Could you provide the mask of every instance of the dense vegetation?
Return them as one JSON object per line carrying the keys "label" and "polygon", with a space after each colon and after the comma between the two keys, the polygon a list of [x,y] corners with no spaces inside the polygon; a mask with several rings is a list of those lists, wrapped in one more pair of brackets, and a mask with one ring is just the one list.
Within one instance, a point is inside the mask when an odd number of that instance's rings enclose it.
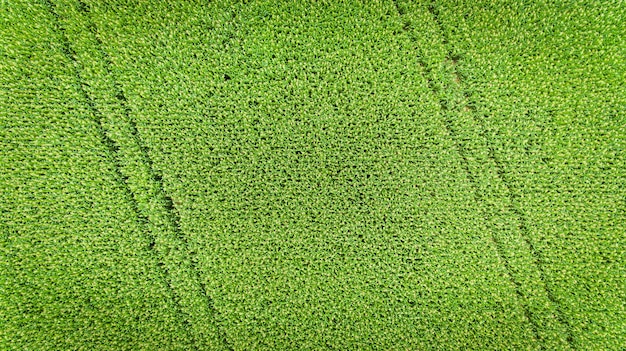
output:
{"label": "dense vegetation", "polygon": [[626,6],[621,2],[467,1],[394,1],[248,2],[202,1],[158,2],[50,0],[1,3],[0,190],[4,200],[0,205],[0,348],[5,349],[525,349],[623,349],[626,345],[626,205],[626,169],[624,150],[626,131]]}
{"label": "dense vegetation", "polygon": [[181,349],[193,347],[181,318],[180,307],[175,304],[164,271],[158,265],[159,260],[149,249],[153,240],[146,234],[144,218],[139,217],[124,179],[116,166],[116,146],[110,142],[100,124],[101,116],[92,107],[82,88],[65,41],[49,9],[42,5],[4,3],[2,11],[1,33],[2,63],[0,106],[0,190],[2,194],[0,238],[0,348],[4,350],[137,349],[158,349],[163,345]]}

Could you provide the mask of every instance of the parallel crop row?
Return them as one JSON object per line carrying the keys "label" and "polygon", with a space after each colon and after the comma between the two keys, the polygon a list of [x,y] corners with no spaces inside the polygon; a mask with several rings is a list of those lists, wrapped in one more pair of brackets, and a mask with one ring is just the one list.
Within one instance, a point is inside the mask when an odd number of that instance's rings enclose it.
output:
{"label": "parallel crop row", "polygon": [[0,349],[192,349],[196,350],[371,349],[621,350],[626,346],[625,322],[626,124],[626,5],[594,1],[405,1],[229,1],[44,0],[0,2],[0,309]]}
{"label": "parallel crop row", "polygon": [[143,224],[138,220],[131,196],[113,162],[112,149],[82,91],[69,48],[49,7],[44,4],[25,2],[0,3],[0,89],[0,195],[0,350],[67,350],[88,348],[94,350],[189,349],[191,345],[165,280],[149,248],[150,240],[145,234]]}
{"label": "parallel crop row", "polygon": [[469,92],[472,87],[467,85],[458,67],[463,64],[463,58],[447,40],[441,24],[439,9],[433,5],[408,2],[398,2],[398,10],[402,17],[405,29],[417,45],[416,53],[425,69],[429,85],[439,100],[442,111],[442,118],[449,134],[455,143],[465,171],[473,187],[476,201],[509,276],[515,287],[520,304],[524,307],[526,316],[533,325],[534,333],[540,344],[547,349],[568,349],[571,336],[566,322],[559,320],[560,316],[559,306],[553,300],[550,291],[546,288],[545,277],[541,261],[528,237],[525,219],[519,217],[507,180],[503,175],[499,161],[495,157],[495,150],[486,134],[485,126],[475,112],[475,102],[471,100]]}
{"label": "parallel crop row", "polygon": [[626,315],[623,307],[626,300],[624,285],[626,258],[624,251],[626,244],[625,227],[626,163],[624,149],[626,138],[626,96],[625,92],[626,68],[623,58],[626,53],[626,6],[623,2],[571,1],[552,3],[540,1],[500,2],[496,5],[487,1],[436,1],[435,5],[450,47],[460,59],[457,69],[462,75],[474,108],[473,114],[482,126],[503,180],[509,189],[512,205],[532,246],[539,267],[543,270],[547,290],[559,312],[558,320],[567,327],[571,346],[584,349],[623,349],[626,344]]}
{"label": "parallel crop row", "polygon": [[221,340],[214,319],[211,299],[207,295],[199,281],[183,235],[179,231],[178,214],[172,209],[173,201],[163,190],[159,174],[155,173],[151,166],[151,160],[138,134],[136,125],[121,87],[117,84],[115,74],[111,70],[111,58],[103,50],[96,28],[91,20],[89,5],[75,1],[57,1],[52,10],[60,17],[62,31],[69,41],[80,77],[81,83],[87,94],[86,99],[92,103],[102,129],[115,148],[114,162],[118,164],[125,183],[129,188],[138,210],[138,215],[145,221],[152,248],[164,272],[177,304],[182,314],[182,321],[191,333],[195,347],[215,349],[226,347]]}
{"label": "parallel crop row", "polygon": [[234,349],[269,348],[362,348],[427,347],[456,348],[536,347],[532,330],[481,217],[459,155],[442,122],[440,108],[415,57],[415,45],[405,33],[393,3],[305,4],[263,4],[231,5],[218,2],[107,7],[93,1],[90,12],[137,125],[137,129],[181,219],[180,227],[198,261],[198,268],[218,311],[220,327]]}

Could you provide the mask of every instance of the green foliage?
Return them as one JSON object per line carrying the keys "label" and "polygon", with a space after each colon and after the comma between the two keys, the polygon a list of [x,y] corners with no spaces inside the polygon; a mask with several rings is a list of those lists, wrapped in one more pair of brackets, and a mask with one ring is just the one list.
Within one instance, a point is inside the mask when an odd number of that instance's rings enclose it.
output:
{"label": "green foliage", "polygon": [[545,286],[558,313],[559,322],[568,329],[570,346],[581,349],[623,349],[626,344],[625,280],[626,215],[624,199],[626,194],[626,168],[624,148],[626,139],[626,63],[624,59],[626,52],[626,6],[623,2],[571,1],[552,3],[540,1],[500,2],[495,6],[490,2],[477,1],[459,2],[441,1],[436,6],[449,50],[460,57],[457,69],[462,77],[474,118],[481,127],[491,148],[502,179],[509,189],[512,206],[523,224],[524,237],[532,244],[537,266],[543,271]]}
{"label": "green foliage", "polygon": [[6,202],[0,204],[0,346],[4,349],[498,349],[619,349],[624,347],[625,162],[624,157],[625,6],[574,3],[451,1],[416,3],[408,1],[276,2],[179,1],[175,2],[57,0],[38,3],[2,3],[1,21],[0,190]]}
{"label": "green foliage", "polygon": [[74,66],[54,18],[44,4],[2,3],[0,20],[1,73],[0,118],[0,269],[0,350],[70,350],[74,349],[121,350],[190,349],[192,345],[182,322],[163,273],[159,268],[143,223],[138,218],[130,195],[112,161],[113,156],[94,114],[82,93]]}

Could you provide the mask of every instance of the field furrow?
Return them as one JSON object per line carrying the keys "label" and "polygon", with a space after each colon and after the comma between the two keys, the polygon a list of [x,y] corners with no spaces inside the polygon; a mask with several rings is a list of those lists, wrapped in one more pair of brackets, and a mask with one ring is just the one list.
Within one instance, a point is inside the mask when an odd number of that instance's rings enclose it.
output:
{"label": "field furrow", "polygon": [[85,95],[67,42],[59,29],[57,19],[45,3],[18,2],[10,5],[3,4],[0,28],[2,63],[0,106],[0,189],[3,200],[0,205],[0,348],[4,350],[28,350],[75,349],[126,350],[148,349],[185,350],[192,346],[164,273],[158,266],[144,223],[138,215],[136,205],[114,161],[115,148],[103,131],[97,115]]}
{"label": "field furrow", "polygon": [[[385,348],[420,347],[481,348],[509,339],[513,348],[533,348],[538,345],[489,234],[485,229],[460,159],[441,119],[441,110],[414,55],[415,46],[404,31],[393,4],[302,5],[225,4],[127,7],[123,18],[135,18],[134,10],[144,13],[143,23],[108,20],[111,8],[90,3],[94,22],[128,102],[140,136],[181,218],[181,228],[198,260],[197,267],[221,317],[220,324],[234,348],[314,348],[318,345],[340,348],[374,345]],[[128,33],[144,29],[141,36]]]}
{"label": "field furrow", "polygon": [[622,350],[626,345],[626,168],[624,148],[626,141],[626,7],[622,1],[450,1],[446,0],[244,1],[37,0],[0,2],[0,227],[0,350],[96,349],[147,350],[361,350]]}
{"label": "field furrow", "polygon": [[559,322],[568,329],[568,342],[572,348],[618,350],[625,346],[626,259],[624,230],[626,164],[624,160],[626,88],[626,67],[623,58],[626,53],[625,3],[621,2],[592,3],[575,1],[556,3],[540,1],[503,2],[496,5],[484,1],[461,2],[436,1],[435,7],[451,52],[459,58],[456,69],[463,78],[463,84],[469,87],[468,96],[474,115],[481,126],[502,180],[507,185],[512,210],[521,220],[523,230],[544,278],[546,289],[558,313]]}
{"label": "field furrow", "polygon": [[520,302],[524,306],[526,315],[533,325],[535,333],[545,349],[568,349],[571,345],[571,333],[567,321],[563,320],[560,310],[545,282],[545,275],[541,260],[528,236],[525,219],[515,208],[510,188],[485,134],[485,128],[475,116],[475,109],[464,86],[463,79],[457,69],[461,57],[452,51],[442,29],[436,4],[421,4],[398,1],[398,8],[403,20],[403,27],[417,44],[420,64],[424,66],[429,85],[439,100],[442,112],[442,116],[448,132],[455,142],[465,170],[474,189],[475,197],[502,261],[515,286]]}
{"label": "field furrow", "polygon": [[114,157],[121,166],[121,172],[137,204],[140,216],[145,219],[151,235],[151,246],[156,252],[174,292],[177,303],[184,314],[183,321],[192,332],[195,345],[200,348],[228,348],[223,342],[214,320],[213,302],[198,279],[195,264],[190,258],[185,235],[180,232],[178,215],[172,208],[172,199],[164,192],[160,174],[156,174],[152,168],[152,163],[139,136],[135,122],[129,114],[130,110],[123,92],[110,68],[111,63],[107,53],[102,50],[96,29],[90,18],[88,5],[78,1],[59,1],[51,6],[61,21],[61,27],[64,33],[71,42],[70,46],[85,90],[89,101],[93,101],[93,109],[100,115],[102,128],[116,149]]}

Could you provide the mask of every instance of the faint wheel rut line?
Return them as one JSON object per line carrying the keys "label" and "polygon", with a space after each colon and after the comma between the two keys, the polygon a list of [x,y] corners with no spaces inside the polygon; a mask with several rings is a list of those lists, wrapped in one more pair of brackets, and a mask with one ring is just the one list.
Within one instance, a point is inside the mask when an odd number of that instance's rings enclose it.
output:
{"label": "faint wheel rut line", "polygon": [[[74,65],[77,87],[81,95],[94,115],[96,128],[108,150],[117,176],[129,198],[133,209],[142,223],[146,226],[150,219],[141,210],[132,190],[128,184],[129,177],[122,170],[119,158],[120,148],[117,142],[110,138],[107,133],[102,114],[89,94],[85,89],[86,84],[80,72],[80,63],[76,58],[76,53],[73,49],[52,0],[42,0],[55,19],[55,25],[61,36],[64,54]],[[121,87],[115,79],[111,68],[112,62],[109,56],[102,48],[103,44],[97,35],[97,29],[93,21],[89,21],[88,26],[92,36],[96,43],[97,50],[104,62],[104,66],[115,88],[115,96],[123,110],[129,126],[131,136],[139,147],[141,160],[148,170],[150,179],[157,185],[158,195],[162,197],[163,207],[171,224],[171,228],[183,244],[183,252],[189,256],[189,244],[187,239],[180,229],[180,216],[171,197],[165,192],[162,177],[157,175],[153,167],[153,163],[148,154],[147,148],[140,138],[136,123],[131,117],[131,112]],[[219,338],[226,350],[233,350],[225,335],[220,329],[215,317],[219,315],[210,297],[207,293],[206,287],[200,278],[195,259],[190,257],[189,262],[193,276],[192,278],[198,286],[207,306],[212,314],[212,318],[217,329]],[[188,318],[183,317],[185,313],[178,301],[176,311],[179,318],[186,328],[194,345],[200,345],[192,332],[192,325]],[[157,253],[157,268],[164,277],[170,277],[171,274]],[[181,299],[169,279],[165,279],[165,283],[172,296],[176,297],[175,301]],[[86,17],[90,18],[88,5],[82,1],[78,0],[79,9]],[[149,234],[150,244],[150,250],[155,251],[155,241],[157,237],[155,234]],[[147,233],[151,233],[150,229],[146,228]]]}
{"label": "faint wheel rut line", "polygon": [[509,210],[519,218],[519,229],[523,234],[524,242],[528,245],[543,284],[544,289],[549,300],[554,306],[557,313],[557,320],[563,325],[567,331],[566,339],[570,347],[575,350],[575,347],[572,330],[570,323],[565,317],[561,307],[548,283],[543,265],[543,261],[541,256],[532,243],[529,238],[525,217],[519,208],[512,203],[517,201],[518,196],[512,192],[503,167],[497,159],[493,147],[489,146],[488,151],[489,158],[496,164],[496,171],[500,179],[502,179],[503,183],[506,187],[511,201],[508,206]]}
{"label": "faint wheel rut line", "polygon": [[[489,229],[492,233],[490,239],[496,247],[498,258],[504,266],[507,273],[508,279],[514,286],[516,295],[526,317],[531,325],[532,330],[535,337],[538,341],[541,340],[535,320],[532,313],[526,304],[524,296],[521,291],[521,284],[512,275],[513,270],[511,265],[504,253],[504,245],[493,233],[494,229]],[[438,101],[442,114],[442,119],[447,132],[453,141],[457,152],[461,158],[461,165],[465,174],[466,174],[473,190],[473,197],[476,202],[484,202],[479,193],[479,188],[475,179],[474,174],[470,171],[469,162],[466,153],[464,152],[462,143],[458,141],[458,135],[453,126],[449,118],[445,116],[448,110],[445,101],[441,100]],[[427,75],[428,86],[435,96],[438,95],[435,90],[433,79],[429,77],[433,74],[429,68],[424,68]],[[491,214],[481,211],[486,218],[492,218]],[[546,349],[542,344],[541,349]],[[488,223],[487,228],[492,227]]]}
{"label": "faint wheel rut line", "polygon": [[[440,95],[435,86],[433,69],[427,63],[419,62],[425,73],[424,77],[430,90],[436,98],[442,114],[442,120],[446,130],[453,142],[457,152],[461,158],[461,166],[468,179],[473,190],[473,197],[476,202],[483,202],[474,174],[471,172],[469,162],[462,143],[459,140],[458,134],[455,129],[452,122],[447,115],[450,111],[448,104]],[[490,239],[495,246],[499,261],[501,261],[506,271],[510,283],[514,286],[516,295],[525,316],[529,322],[534,336],[537,341],[541,341],[537,324],[521,290],[521,283],[514,278],[512,267],[505,254],[504,245],[496,236],[489,222],[493,215],[483,210],[481,210],[485,219],[489,218],[486,225],[490,230],[491,234]],[[445,37],[433,2],[428,5],[428,10],[439,28],[444,47],[448,44]],[[453,56],[451,52],[447,52],[445,57],[453,66],[457,64],[458,58]],[[393,0],[395,6],[401,18],[404,13],[403,8],[399,5],[398,0]],[[460,84],[460,77],[454,68],[455,81]],[[541,349],[545,350],[543,343],[540,343]],[[405,31],[410,25],[405,24]],[[467,94],[464,92],[466,99]],[[465,106],[466,109],[470,107]]]}
{"label": "faint wheel rut line", "polygon": [[[513,192],[513,189],[501,163],[497,158],[493,146],[487,143],[488,158],[495,164],[496,172],[506,189],[506,192],[509,199],[507,207],[519,220],[518,228],[522,234],[522,237],[530,252],[541,279],[543,287],[549,300],[553,305],[557,313],[557,319],[565,328],[567,332],[566,340],[571,348],[575,349],[572,330],[571,326],[565,317],[560,305],[549,286],[543,265],[543,260],[538,250],[536,250],[530,238],[529,232],[526,222],[526,217],[516,204],[518,201],[518,195]],[[447,51],[446,58],[455,64],[459,58],[453,56],[452,51],[448,49],[448,41],[441,21],[439,12],[435,1],[434,0],[429,4],[428,9],[438,27],[441,34],[443,44]],[[481,137],[487,142],[490,140],[487,135],[485,126],[481,118],[476,118],[472,112],[471,117],[477,123],[480,128]],[[455,66],[454,71],[456,82],[461,85],[462,80]],[[531,322],[534,326],[537,337],[538,335],[537,326],[535,321],[531,318]],[[467,91],[463,90],[463,94],[466,101],[470,100]],[[511,275],[511,279],[518,288],[520,284],[514,280]],[[532,315],[525,304],[523,305],[527,311],[528,315]],[[524,297],[518,289],[517,294],[522,298]],[[448,120],[445,124],[450,125]],[[463,157],[465,163],[467,158]],[[494,235],[493,240],[497,241]],[[466,108],[471,108],[466,105]]]}
{"label": "faint wheel rut line", "polygon": [[[504,254],[505,250],[504,245],[496,236],[493,229],[490,224],[486,224],[492,234],[489,238],[495,246],[499,259],[502,263],[507,273],[508,279],[515,288],[515,292],[518,300],[523,310],[525,316],[531,325],[534,336],[539,342],[541,339],[536,322],[531,311],[525,302],[526,300],[521,290],[521,283],[514,278],[512,273],[513,271],[511,264]],[[463,150],[463,144],[457,141],[458,137],[457,133],[452,125],[452,123],[447,117],[442,116],[443,123],[449,135],[453,141],[458,153],[462,160],[461,164],[464,172],[467,176],[473,190],[473,194],[474,200],[478,203],[485,201],[479,193],[479,189],[473,173],[471,172],[467,156]],[[444,102],[440,100],[439,103],[444,116],[447,110]],[[487,213],[483,210],[483,214],[485,219],[493,217]],[[431,79],[428,79],[430,88],[434,92]],[[545,350],[544,344],[541,344],[541,349]]]}
{"label": "faint wheel rut line", "polygon": [[[112,79],[116,92],[116,97],[123,109],[126,118],[129,123],[131,128],[130,132],[133,138],[140,147],[142,160],[146,165],[150,173],[151,179],[157,184],[159,193],[163,196],[165,204],[165,208],[177,237],[181,239],[184,245],[184,252],[190,256],[191,271],[194,272],[194,277],[198,285],[207,305],[213,314],[220,340],[224,345],[227,350],[233,350],[224,332],[219,327],[215,316],[219,316],[219,312],[215,307],[213,300],[207,293],[206,285],[202,282],[197,265],[197,260],[196,256],[190,254],[189,243],[187,238],[182,231],[180,225],[181,221],[180,216],[172,198],[166,193],[162,176],[157,175],[154,169],[153,162],[148,153],[148,149],[141,138],[135,121],[131,116],[131,111],[128,106],[128,102],[118,81],[116,80],[111,68],[113,63],[109,55],[103,48],[103,44],[97,34],[97,28],[91,19],[89,22],[89,28],[96,43],[96,47],[103,59],[105,68]],[[77,0],[79,6],[79,10],[84,13],[86,17],[91,18],[89,6],[83,0]]]}
{"label": "faint wheel rut line", "polygon": [[[72,48],[68,38],[63,27],[59,16],[55,9],[55,5],[49,0],[41,0],[55,19],[55,29],[58,31],[62,41],[62,50],[67,59],[74,65],[73,69],[75,77],[77,90],[87,105],[88,109],[92,112],[94,124],[101,141],[108,151],[110,160],[113,165],[113,170],[118,181],[129,200],[130,205],[140,221],[144,226],[149,221],[147,217],[142,214],[129,186],[127,185],[128,177],[124,175],[119,164],[119,160],[116,156],[119,152],[119,148],[116,143],[106,134],[102,121],[102,115],[89,95],[84,88],[85,83],[78,68],[79,64],[75,58],[76,54]],[[177,303],[176,313],[187,329],[189,327],[187,319],[182,317],[185,314]],[[175,302],[176,293],[168,279],[164,279],[163,282],[167,287],[170,294]],[[157,260],[157,268],[162,277],[167,277],[168,274],[161,264],[160,260]],[[153,235],[148,235],[151,242],[150,247],[153,251],[154,240]],[[194,344],[193,335],[187,331]]]}

